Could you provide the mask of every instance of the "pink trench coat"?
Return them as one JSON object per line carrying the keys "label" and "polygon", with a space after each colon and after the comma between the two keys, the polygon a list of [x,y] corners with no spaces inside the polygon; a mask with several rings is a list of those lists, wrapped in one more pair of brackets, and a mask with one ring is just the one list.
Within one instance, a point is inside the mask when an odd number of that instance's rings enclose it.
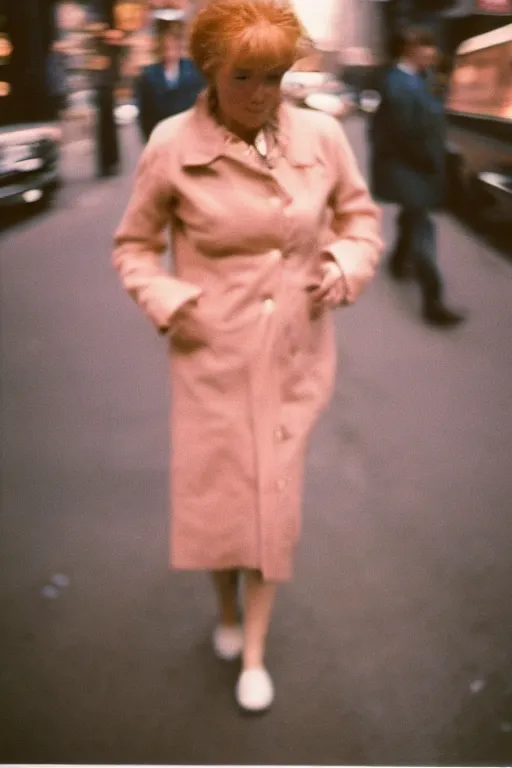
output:
{"label": "pink trench coat", "polygon": [[[194,108],[159,124],[140,160],[131,198],[115,237],[114,263],[125,287],[158,329],[171,325],[174,312],[189,299],[200,297],[196,309],[187,310],[209,330],[196,348],[185,347],[177,336],[170,339],[172,396],[171,417],[171,566],[178,569],[258,568],[267,580],[286,581],[291,577],[293,551],[299,535],[304,461],[308,434],[332,393],[336,359],[333,320],[330,310],[313,318],[307,287],[317,283],[320,259],[334,257],[344,270],[353,303],[374,274],[380,251],[378,208],[372,202],[341,127],[333,118],[285,105],[280,106],[279,152],[269,156],[268,168],[254,150],[231,137],[209,116],[204,93]],[[173,261],[172,276],[159,263],[170,226]]]}

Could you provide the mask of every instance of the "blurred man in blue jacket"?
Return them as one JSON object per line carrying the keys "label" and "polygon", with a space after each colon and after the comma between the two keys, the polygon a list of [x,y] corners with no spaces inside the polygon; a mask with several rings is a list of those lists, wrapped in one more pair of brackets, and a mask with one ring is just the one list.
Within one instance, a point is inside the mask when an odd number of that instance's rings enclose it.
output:
{"label": "blurred man in blue jacket", "polygon": [[160,61],[144,69],[136,83],[136,95],[139,112],[139,126],[146,142],[155,126],[163,119],[187,110],[193,106],[199,93],[206,85],[204,79],[190,60],[183,58],[184,24],[180,21],[157,21],[157,29],[160,51]]}
{"label": "blurred man in blue jacket", "polygon": [[429,78],[424,75],[434,62],[437,53],[433,36],[428,30],[412,28],[402,31],[397,40],[397,61],[383,76],[380,89],[381,101],[370,127],[372,192],[378,200],[400,204],[401,210],[397,221],[398,239],[389,263],[389,272],[396,280],[405,279],[411,266],[422,290],[424,319],[430,324],[446,327],[458,325],[464,318],[462,314],[448,308],[443,299],[443,282],[436,259],[435,226],[430,213],[443,203],[445,182],[445,145],[444,112],[442,101],[429,91]]}

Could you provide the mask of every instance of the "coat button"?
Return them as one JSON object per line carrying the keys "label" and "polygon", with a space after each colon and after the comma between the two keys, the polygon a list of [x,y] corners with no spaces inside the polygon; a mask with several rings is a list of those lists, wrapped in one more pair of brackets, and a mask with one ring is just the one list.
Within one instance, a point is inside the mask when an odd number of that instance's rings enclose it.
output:
{"label": "coat button", "polygon": [[275,308],[275,301],[271,298],[266,298],[263,302],[263,312],[266,314],[271,314],[274,312]]}
{"label": "coat button", "polygon": [[279,426],[277,426],[274,433],[277,441],[280,441],[284,440],[285,434],[283,427]]}
{"label": "coat button", "polygon": [[279,479],[277,482],[277,487],[279,491],[283,491],[285,489],[286,485],[286,481],[283,479]]}

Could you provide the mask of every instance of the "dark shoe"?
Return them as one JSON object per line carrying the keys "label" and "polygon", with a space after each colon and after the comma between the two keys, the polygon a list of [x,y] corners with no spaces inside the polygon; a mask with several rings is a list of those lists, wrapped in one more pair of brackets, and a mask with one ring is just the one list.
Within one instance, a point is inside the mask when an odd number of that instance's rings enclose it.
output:
{"label": "dark shoe", "polygon": [[423,315],[426,322],[434,326],[447,328],[456,326],[464,322],[466,318],[464,314],[450,309],[440,302],[436,302],[426,306],[424,309]]}
{"label": "dark shoe", "polygon": [[113,164],[106,166],[101,169],[99,174],[101,178],[105,178],[117,176],[119,173],[120,169],[118,164]]}
{"label": "dark shoe", "polygon": [[387,262],[388,274],[395,280],[400,282],[408,280],[412,277],[412,271],[409,265],[397,261],[392,258]]}

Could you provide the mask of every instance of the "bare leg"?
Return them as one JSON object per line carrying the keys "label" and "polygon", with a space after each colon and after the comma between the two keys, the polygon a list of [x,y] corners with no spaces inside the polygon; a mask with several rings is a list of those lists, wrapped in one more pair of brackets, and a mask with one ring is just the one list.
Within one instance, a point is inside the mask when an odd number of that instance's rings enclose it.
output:
{"label": "bare leg", "polygon": [[217,594],[220,616],[220,625],[227,627],[231,627],[235,626],[239,623],[238,604],[238,586],[239,572],[235,570],[212,571],[212,577]]}
{"label": "bare leg", "polygon": [[245,571],[245,596],[244,637],[243,666],[244,670],[252,669],[263,666],[266,642],[275,595],[276,587],[274,583],[264,581],[259,571]]}

